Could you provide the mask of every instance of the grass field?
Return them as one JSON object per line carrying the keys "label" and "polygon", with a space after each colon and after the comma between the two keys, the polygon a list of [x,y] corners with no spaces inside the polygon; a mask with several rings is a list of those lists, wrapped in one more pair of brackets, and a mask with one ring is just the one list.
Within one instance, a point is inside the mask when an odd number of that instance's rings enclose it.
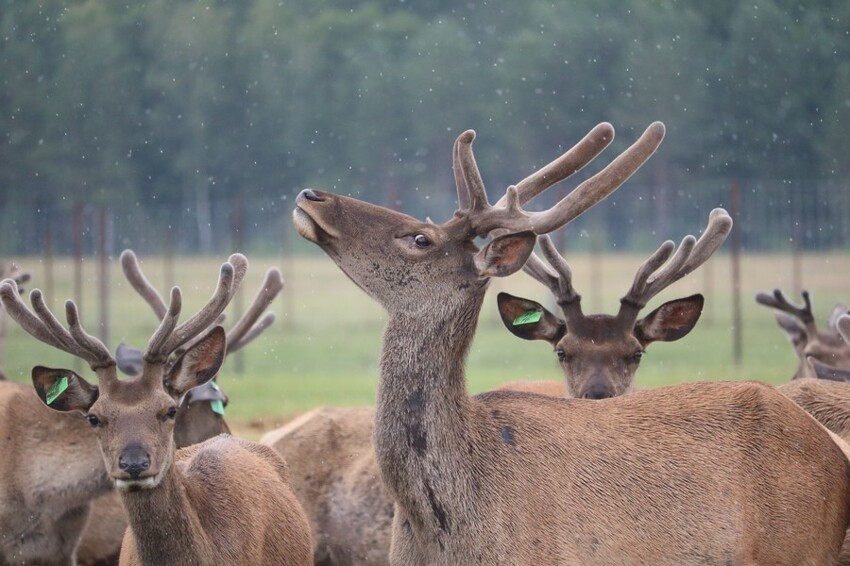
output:
{"label": "grass field", "polygon": [[[383,310],[350,282],[328,258],[319,255],[285,260],[254,256],[243,289],[245,305],[253,298],[267,267],[280,266],[287,284],[272,307],[278,320],[265,334],[226,362],[219,381],[229,394],[228,419],[241,431],[256,431],[277,425],[299,413],[319,405],[371,405],[374,400],[377,378],[376,365],[385,318]],[[739,367],[732,362],[732,295],[729,256],[717,256],[695,273],[667,289],[649,305],[644,314],[662,302],[697,292],[706,294],[706,308],[697,327],[679,342],[651,345],[638,370],[637,382],[642,388],[693,380],[756,379],[776,384],[788,380],[797,365],[794,354],[769,310],[754,303],[755,292],[779,287],[791,294],[791,260],[785,255],[749,255],[742,259],[743,361]],[[522,273],[503,280],[494,280],[487,295],[467,366],[468,390],[473,394],[513,379],[562,379],[552,347],[545,343],[520,341],[503,328],[496,309],[495,293],[502,290],[550,303],[544,288]],[[592,258],[586,255],[570,256],[576,289],[582,294],[585,313],[606,312],[613,314],[644,256],[624,254]],[[850,253],[808,254],[803,261],[803,285],[811,291],[816,315],[821,326],[835,302],[850,301]],[[154,315],[126,283],[116,260],[110,274],[113,289],[110,348],[123,341],[143,348],[156,325]],[[27,383],[32,365],[75,368],[72,358],[37,342],[8,320],[3,365],[9,378]],[[182,257],[175,260],[174,276],[184,293],[184,313],[194,312],[208,299],[216,282],[218,265],[225,259]],[[93,332],[97,328],[96,263],[88,260],[85,267],[86,287],[81,306],[86,328]],[[48,299],[64,320],[62,301],[72,296],[70,259],[56,259],[54,297]],[[144,271],[166,297],[163,259],[142,257]],[[38,258],[15,258],[16,263],[33,273],[31,287],[44,287],[44,267]],[[236,321],[231,308],[225,327]],[[94,378],[87,367],[81,374]]]}

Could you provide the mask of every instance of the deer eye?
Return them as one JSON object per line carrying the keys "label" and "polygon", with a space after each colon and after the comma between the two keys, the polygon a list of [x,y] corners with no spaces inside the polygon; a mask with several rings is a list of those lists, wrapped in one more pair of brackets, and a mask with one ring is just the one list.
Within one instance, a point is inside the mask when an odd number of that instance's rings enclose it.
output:
{"label": "deer eye", "polygon": [[413,241],[416,246],[423,249],[429,247],[432,243],[430,239],[423,234],[420,233],[413,236]]}
{"label": "deer eye", "polygon": [[175,406],[171,406],[165,414],[163,418],[163,420],[175,419],[177,412],[177,407]]}
{"label": "deer eye", "polygon": [[566,362],[568,358],[564,350],[560,348],[556,350],[556,354],[560,362]]}
{"label": "deer eye", "polygon": [[92,414],[87,414],[86,417],[90,425],[95,428],[102,426],[102,422],[96,415]]}
{"label": "deer eye", "polygon": [[639,363],[642,357],[643,353],[643,351],[639,351],[635,353],[628,359],[629,364],[630,363]]}

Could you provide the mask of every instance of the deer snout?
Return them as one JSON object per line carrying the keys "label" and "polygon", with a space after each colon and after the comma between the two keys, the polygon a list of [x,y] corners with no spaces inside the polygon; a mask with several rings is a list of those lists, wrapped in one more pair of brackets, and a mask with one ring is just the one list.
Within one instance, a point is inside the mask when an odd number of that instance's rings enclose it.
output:
{"label": "deer snout", "polygon": [[137,479],[150,468],[151,461],[149,455],[140,444],[131,444],[125,448],[118,458],[118,465],[122,472],[126,473],[131,479]]}
{"label": "deer snout", "polygon": [[324,199],[317,192],[312,189],[307,188],[301,191],[296,199],[299,200],[304,199],[316,202],[322,202]]}
{"label": "deer snout", "polygon": [[614,391],[605,380],[597,380],[590,384],[590,386],[582,393],[582,398],[596,400],[604,399],[614,397]]}

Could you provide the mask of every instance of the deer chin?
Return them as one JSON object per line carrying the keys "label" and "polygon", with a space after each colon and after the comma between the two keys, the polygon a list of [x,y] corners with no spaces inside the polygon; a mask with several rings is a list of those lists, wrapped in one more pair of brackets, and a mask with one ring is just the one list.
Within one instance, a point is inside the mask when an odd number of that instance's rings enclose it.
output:
{"label": "deer chin", "polygon": [[114,478],[115,485],[118,490],[128,492],[152,489],[159,485],[164,476],[164,472],[160,472],[159,474],[138,479],[122,479]]}
{"label": "deer chin", "polygon": [[337,236],[322,226],[307,212],[298,205],[293,211],[293,223],[299,235],[315,244],[320,245],[328,243]]}

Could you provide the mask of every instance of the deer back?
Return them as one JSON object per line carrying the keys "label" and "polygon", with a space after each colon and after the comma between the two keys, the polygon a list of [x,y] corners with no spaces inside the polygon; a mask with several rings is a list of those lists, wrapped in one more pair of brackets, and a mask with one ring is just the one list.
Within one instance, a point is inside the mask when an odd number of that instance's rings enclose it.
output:
{"label": "deer back", "polygon": [[261,443],[272,447],[283,456],[289,465],[292,488],[309,518],[314,544],[314,560],[316,564],[346,564],[381,565],[388,564],[393,507],[393,501],[382,482],[372,443],[374,409],[361,408],[320,407],[302,415],[286,425],[262,436]]}

